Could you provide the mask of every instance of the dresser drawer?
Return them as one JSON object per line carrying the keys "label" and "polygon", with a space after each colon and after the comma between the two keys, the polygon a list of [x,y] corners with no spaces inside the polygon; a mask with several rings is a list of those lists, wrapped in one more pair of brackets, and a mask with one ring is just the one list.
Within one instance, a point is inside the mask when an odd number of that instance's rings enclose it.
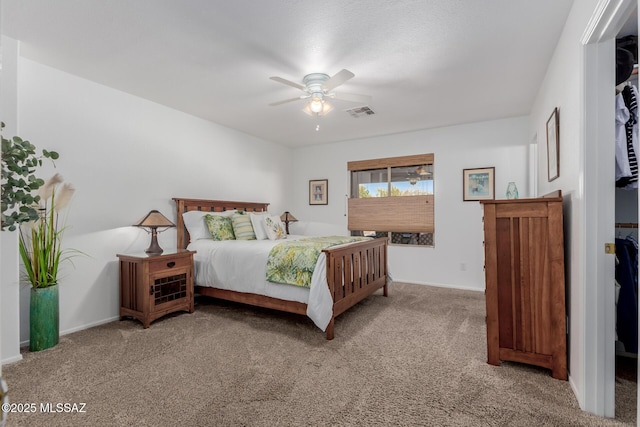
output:
{"label": "dresser drawer", "polygon": [[152,273],[160,271],[167,270],[178,269],[184,267],[190,267],[192,263],[192,259],[191,256],[184,256],[182,257],[174,257],[169,259],[165,258],[161,258],[153,261],[149,261],[149,273]]}

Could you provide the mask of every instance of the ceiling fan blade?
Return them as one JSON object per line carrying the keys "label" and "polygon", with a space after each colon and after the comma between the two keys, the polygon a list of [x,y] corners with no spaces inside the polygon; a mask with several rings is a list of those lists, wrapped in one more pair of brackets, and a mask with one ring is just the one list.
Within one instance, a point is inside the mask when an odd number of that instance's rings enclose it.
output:
{"label": "ceiling fan blade", "polygon": [[337,73],[328,80],[327,80],[323,86],[325,90],[329,91],[338,86],[344,83],[355,76],[351,71],[344,69]]}
{"label": "ceiling fan blade", "polygon": [[302,85],[283,78],[275,76],[269,78],[271,79],[271,80],[291,86],[301,90],[305,90],[305,86]]}
{"label": "ceiling fan blade", "polygon": [[367,95],[356,94],[346,93],[334,93],[330,95],[332,98],[358,103],[366,104],[370,103],[372,97]]}
{"label": "ceiling fan blade", "polygon": [[302,97],[297,97],[284,100],[268,104],[271,106],[276,106],[287,103],[300,100],[301,99],[305,98],[305,96],[300,96]]}

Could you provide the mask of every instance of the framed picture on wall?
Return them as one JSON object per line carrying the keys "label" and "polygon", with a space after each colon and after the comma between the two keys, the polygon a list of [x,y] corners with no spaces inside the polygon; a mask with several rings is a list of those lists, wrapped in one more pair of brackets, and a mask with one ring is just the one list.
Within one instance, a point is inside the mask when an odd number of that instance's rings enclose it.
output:
{"label": "framed picture on wall", "polygon": [[548,165],[548,181],[550,182],[559,177],[559,113],[557,108],[554,109],[546,124],[547,151]]}
{"label": "framed picture on wall", "polygon": [[309,205],[328,205],[328,181],[326,178],[321,180],[309,180]]}
{"label": "framed picture on wall", "polygon": [[495,167],[485,167],[487,168],[464,169],[463,172],[463,201],[493,200],[495,197],[495,180],[494,175],[495,171]]}

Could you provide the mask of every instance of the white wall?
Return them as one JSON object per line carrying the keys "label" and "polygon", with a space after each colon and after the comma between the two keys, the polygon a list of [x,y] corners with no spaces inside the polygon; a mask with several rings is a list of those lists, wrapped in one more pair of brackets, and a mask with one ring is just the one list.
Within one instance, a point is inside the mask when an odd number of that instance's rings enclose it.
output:
{"label": "white wall", "polygon": [[[65,333],[118,318],[119,306],[117,254],[143,251],[149,244],[150,236],[142,230],[129,226],[153,208],[175,220],[173,197],[182,197],[271,202],[270,211],[279,213],[286,207],[291,189],[291,156],[290,149],[212,123],[21,58],[19,78],[19,134],[39,147],[55,150],[61,154],[55,168],[46,165],[41,173],[46,179],[57,171],[78,189],[70,207],[63,245],[87,253],[73,259],[74,267],[67,263],[62,273],[60,293],[60,330]],[[28,340],[28,292],[22,292],[21,341]],[[175,228],[159,235],[159,243],[165,250],[175,248]]]}
{"label": "white wall", "polygon": [[[538,188],[541,195],[561,188],[564,198],[566,251],[565,255],[568,311],[570,334],[568,353],[570,378],[579,401],[583,405],[584,383],[584,365],[583,338],[584,334],[583,307],[584,291],[581,286],[580,271],[583,262],[579,252],[582,236],[580,230],[583,197],[580,191],[578,166],[580,157],[581,95],[581,85],[580,70],[581,56],[579,39],[586,24],[578,10],[581,5],[575,2],[566,27],[559,42],[545,79],[531,113],[531,130],[539,134]],[[558,179],[548,183],[547,174],[546,122],[555,107],[559,108],[560,128],[560,175]]]}
{"label": "white wall", "polygon": [[[584,302],[594,294],[592,289],[585,289],[584,225],[585,203],[584,174],[590,173],[584,167],[584,92],[584,49],[581,38],[599,2],[595,0],[586,0],[574,3],[531,112],[530,132],[539,134],[539,175],[538,186],[540,194],[559,189],[563,191],[564,199],[566,285],[569,321],[569,364],[570,380],[581,408],[593,412],[598,412],[588,397],[596,394],[595,387],[600,387],[592,379],[597,373],[593,368],[594,351],[587,351],[587,336],[594,335],[587,324],[587,320],[602,313],[586,313]],[[551,182],[547,182],[545,124],[554,107],[560,109],[560,178]]]}
{"label": "white wall", "polygon": [[[2,231],[0,235],[0,266],[0,360],[16,361],[21,359],[18,340],[19,332],[15,326],[18,322],[19,316],[19,286],[18,263],[18,241],[16,232]],[[6,126],[3,133],[5,138],[12,138],[16,133],[17,128],[18,104],[17,82],[19,46],[18,41],[2,36],[0,42],[2,49],[2,69],[0,73],[0,121],[4,122]]]}
{"label": "white wall", "polygon": [[[346,197],[349,193],[347,166],[348,161],[428,153],[435,154],[435,248],[391,246],[389,250],[389,267],[394,280],[399,281],[480,290],[484,290],[484,262],[482,208],[478,202],[462,202],[462,169],[495,166],[496,198],[504,199],[508,181],[516,181],[521,197],[527,197],[528,179],[528,155],[530,136],[527,130],[528,122],[526,117],[515,118],[434,129],[333,144],[300,148],[293,151],[294,166],[293,171],[294,181],[292,202],[288,208],[299,221],[290,226],[292,233],[324,233],[347,234]],[[308,205],[308,181],[314,179],[328,179],[328,205]]]}

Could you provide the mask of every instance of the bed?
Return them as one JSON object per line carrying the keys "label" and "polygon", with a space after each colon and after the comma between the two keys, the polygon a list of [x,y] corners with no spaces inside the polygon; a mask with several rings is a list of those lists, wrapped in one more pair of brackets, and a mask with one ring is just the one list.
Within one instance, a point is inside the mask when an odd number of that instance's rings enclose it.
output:
{"label": "bed", "polygon": [[[313,280],[323,285],[311,286],[310,290],[302,289],[295,289],[294,295],[290,296],[283,291],[289,288],[298,288],[290,285],[263,283],[239,283],[249,279],[240,279],[231,284],[227,281],[224,285],[209,282],[200,272],[207,268],[207,252],[221,252],[223,249],[207,249],[209,242],[191,239],[182,215],[194,211],[215,212],[220,213],[234,210],[249,213],[266,213],[269,203],[261,203],[178,198],[173,198],[176,204],[177,214],[177,248],[196,250],[194,258],[196,264],[195,291],[201,295],[309,316],[319,328],[325,331],[327,341],[334,338],[335,318],[380,288],[384,296],[388,296],[387,238],[380,238],[333,246],[322,250]],[[323,295],[324,300],[328,300],[328,314],[323,311],[325,319],[326,327],[322,327],[309,313],[318,303],[312,298],[314,293]],[[269,245],[269,243],[253,240],[257,245]],[[245,242],[235,246],[250,244]],[[235,277],[231,272],[228,277]],[[255,282],[267,281],[261,279]]]}

